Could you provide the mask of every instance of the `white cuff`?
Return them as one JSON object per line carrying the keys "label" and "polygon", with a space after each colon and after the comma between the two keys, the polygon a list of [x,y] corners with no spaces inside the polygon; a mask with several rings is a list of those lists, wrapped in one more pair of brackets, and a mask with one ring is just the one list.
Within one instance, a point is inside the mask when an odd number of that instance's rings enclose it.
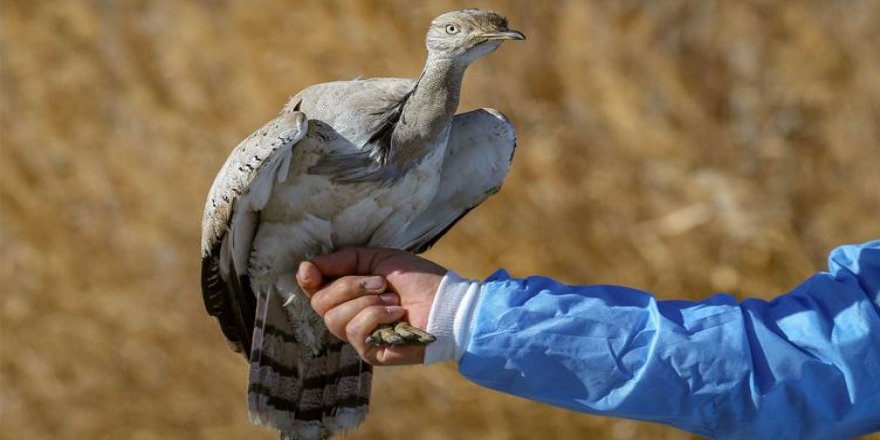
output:
{"label": "white cuff", "polygon": [[479,281],[464,279],[452,271],[448,271],[441,281],[435,296],[430,313],[426,330],[437,338],[435,342],[427,346],[424,363],[429,364],[451,360],[458,361],[463,354],[473,329],[474,321],[474,314],[481,285]]}

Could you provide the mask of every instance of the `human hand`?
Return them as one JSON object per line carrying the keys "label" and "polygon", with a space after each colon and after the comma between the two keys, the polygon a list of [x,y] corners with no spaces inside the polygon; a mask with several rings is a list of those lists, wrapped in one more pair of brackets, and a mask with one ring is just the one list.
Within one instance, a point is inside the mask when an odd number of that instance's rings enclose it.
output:
{"label": "human hand", "polygon": [[398,346],[372,346],[365,341],[379,325],[392,323],[407,317],[410,324],[421,329],[426,329],[431,308],[438,287],[447,270],[439,265],[404,251],[389,249],[348,248],[301,263],[296,278],[303,291],[310,296],[312,306],[324,321],[331,333],[352,345],[364,360],[373,365],[396,365],[422,363],[424,359],[425,347],[404,345]]}

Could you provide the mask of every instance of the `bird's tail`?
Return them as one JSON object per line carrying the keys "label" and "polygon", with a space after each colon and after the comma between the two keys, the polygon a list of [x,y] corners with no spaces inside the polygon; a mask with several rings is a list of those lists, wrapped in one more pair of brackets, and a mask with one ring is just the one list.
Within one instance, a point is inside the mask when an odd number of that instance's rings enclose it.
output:
{"label": "bird's tail", "polygon": [[281,431],[281,439],[318,439],[354,428],[362,422],[367,413],[372,375],[371,367],[360,359],[353,348],[327,333],[327,342],[318,354],[297,342],[290,320],[278,296],[267,292],[260,292],[257,299],[256,318],[251,350],[248,401],[252,421],[257,424],[272,427]]}

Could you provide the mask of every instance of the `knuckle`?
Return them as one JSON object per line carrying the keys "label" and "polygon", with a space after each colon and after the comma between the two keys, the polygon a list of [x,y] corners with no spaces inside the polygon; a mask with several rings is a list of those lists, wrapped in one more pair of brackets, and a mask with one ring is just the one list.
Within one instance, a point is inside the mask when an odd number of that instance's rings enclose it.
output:
{"label": "knuckle", "polygon": [[351,338],[351,334],[349,331],[349,327],[350,321],[348,321],[346,316],[343,316],[339,313],[334,313],[332,309],[325,318],[324,322],[328,329],[335,335],[348,342]]}
{"label": "knuckle", "polygon": [[328,327],[332,324],[334,324],[339,321],[337,316],[338,312],[334,309],[329,309],[329,310],[325,312],[322,316],[323,319],[325,323]]}
{"label": "knuckle", "polygon": [[341,326],[339,320],[335,315],[332,310],[323,316],[326,327],[333,333],[336,334]]}
{"label": "knuckle", "polygon": [[346,332],[350,339],[365,339],[368,333],[372,332],[378,324],[379,318],[383,313],[385,308],[381,306],[366,306],[351,320],[345,326]]}
{"label": "knuckle", "polygon": [[362,325],[356,320],[349,321],[344,327],[346,335],[350,337],[356,336],[362,332]]}
{"label": "knuckle", "polygon": [[325,307],[323,299],[324,298],[323,291],[319,291],[311,297],[310,302],[311,307],[322,317],[329,311]]}

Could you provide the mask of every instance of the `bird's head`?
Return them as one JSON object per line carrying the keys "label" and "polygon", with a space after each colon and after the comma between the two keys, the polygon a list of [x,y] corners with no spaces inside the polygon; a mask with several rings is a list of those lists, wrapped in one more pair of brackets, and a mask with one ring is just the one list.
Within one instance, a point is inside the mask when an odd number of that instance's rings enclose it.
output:
{"label": "bird's head", "polygon": [[433,21],[427,34],[426,43],[430,55],[439,58],[452,59],[469,64],[478,58],[494,51],[506,40],[524,40],[525,36],[521,32],[509,29],[507,20],[494,12],[476,9],[466,9],[446,13],[438,17]]}

